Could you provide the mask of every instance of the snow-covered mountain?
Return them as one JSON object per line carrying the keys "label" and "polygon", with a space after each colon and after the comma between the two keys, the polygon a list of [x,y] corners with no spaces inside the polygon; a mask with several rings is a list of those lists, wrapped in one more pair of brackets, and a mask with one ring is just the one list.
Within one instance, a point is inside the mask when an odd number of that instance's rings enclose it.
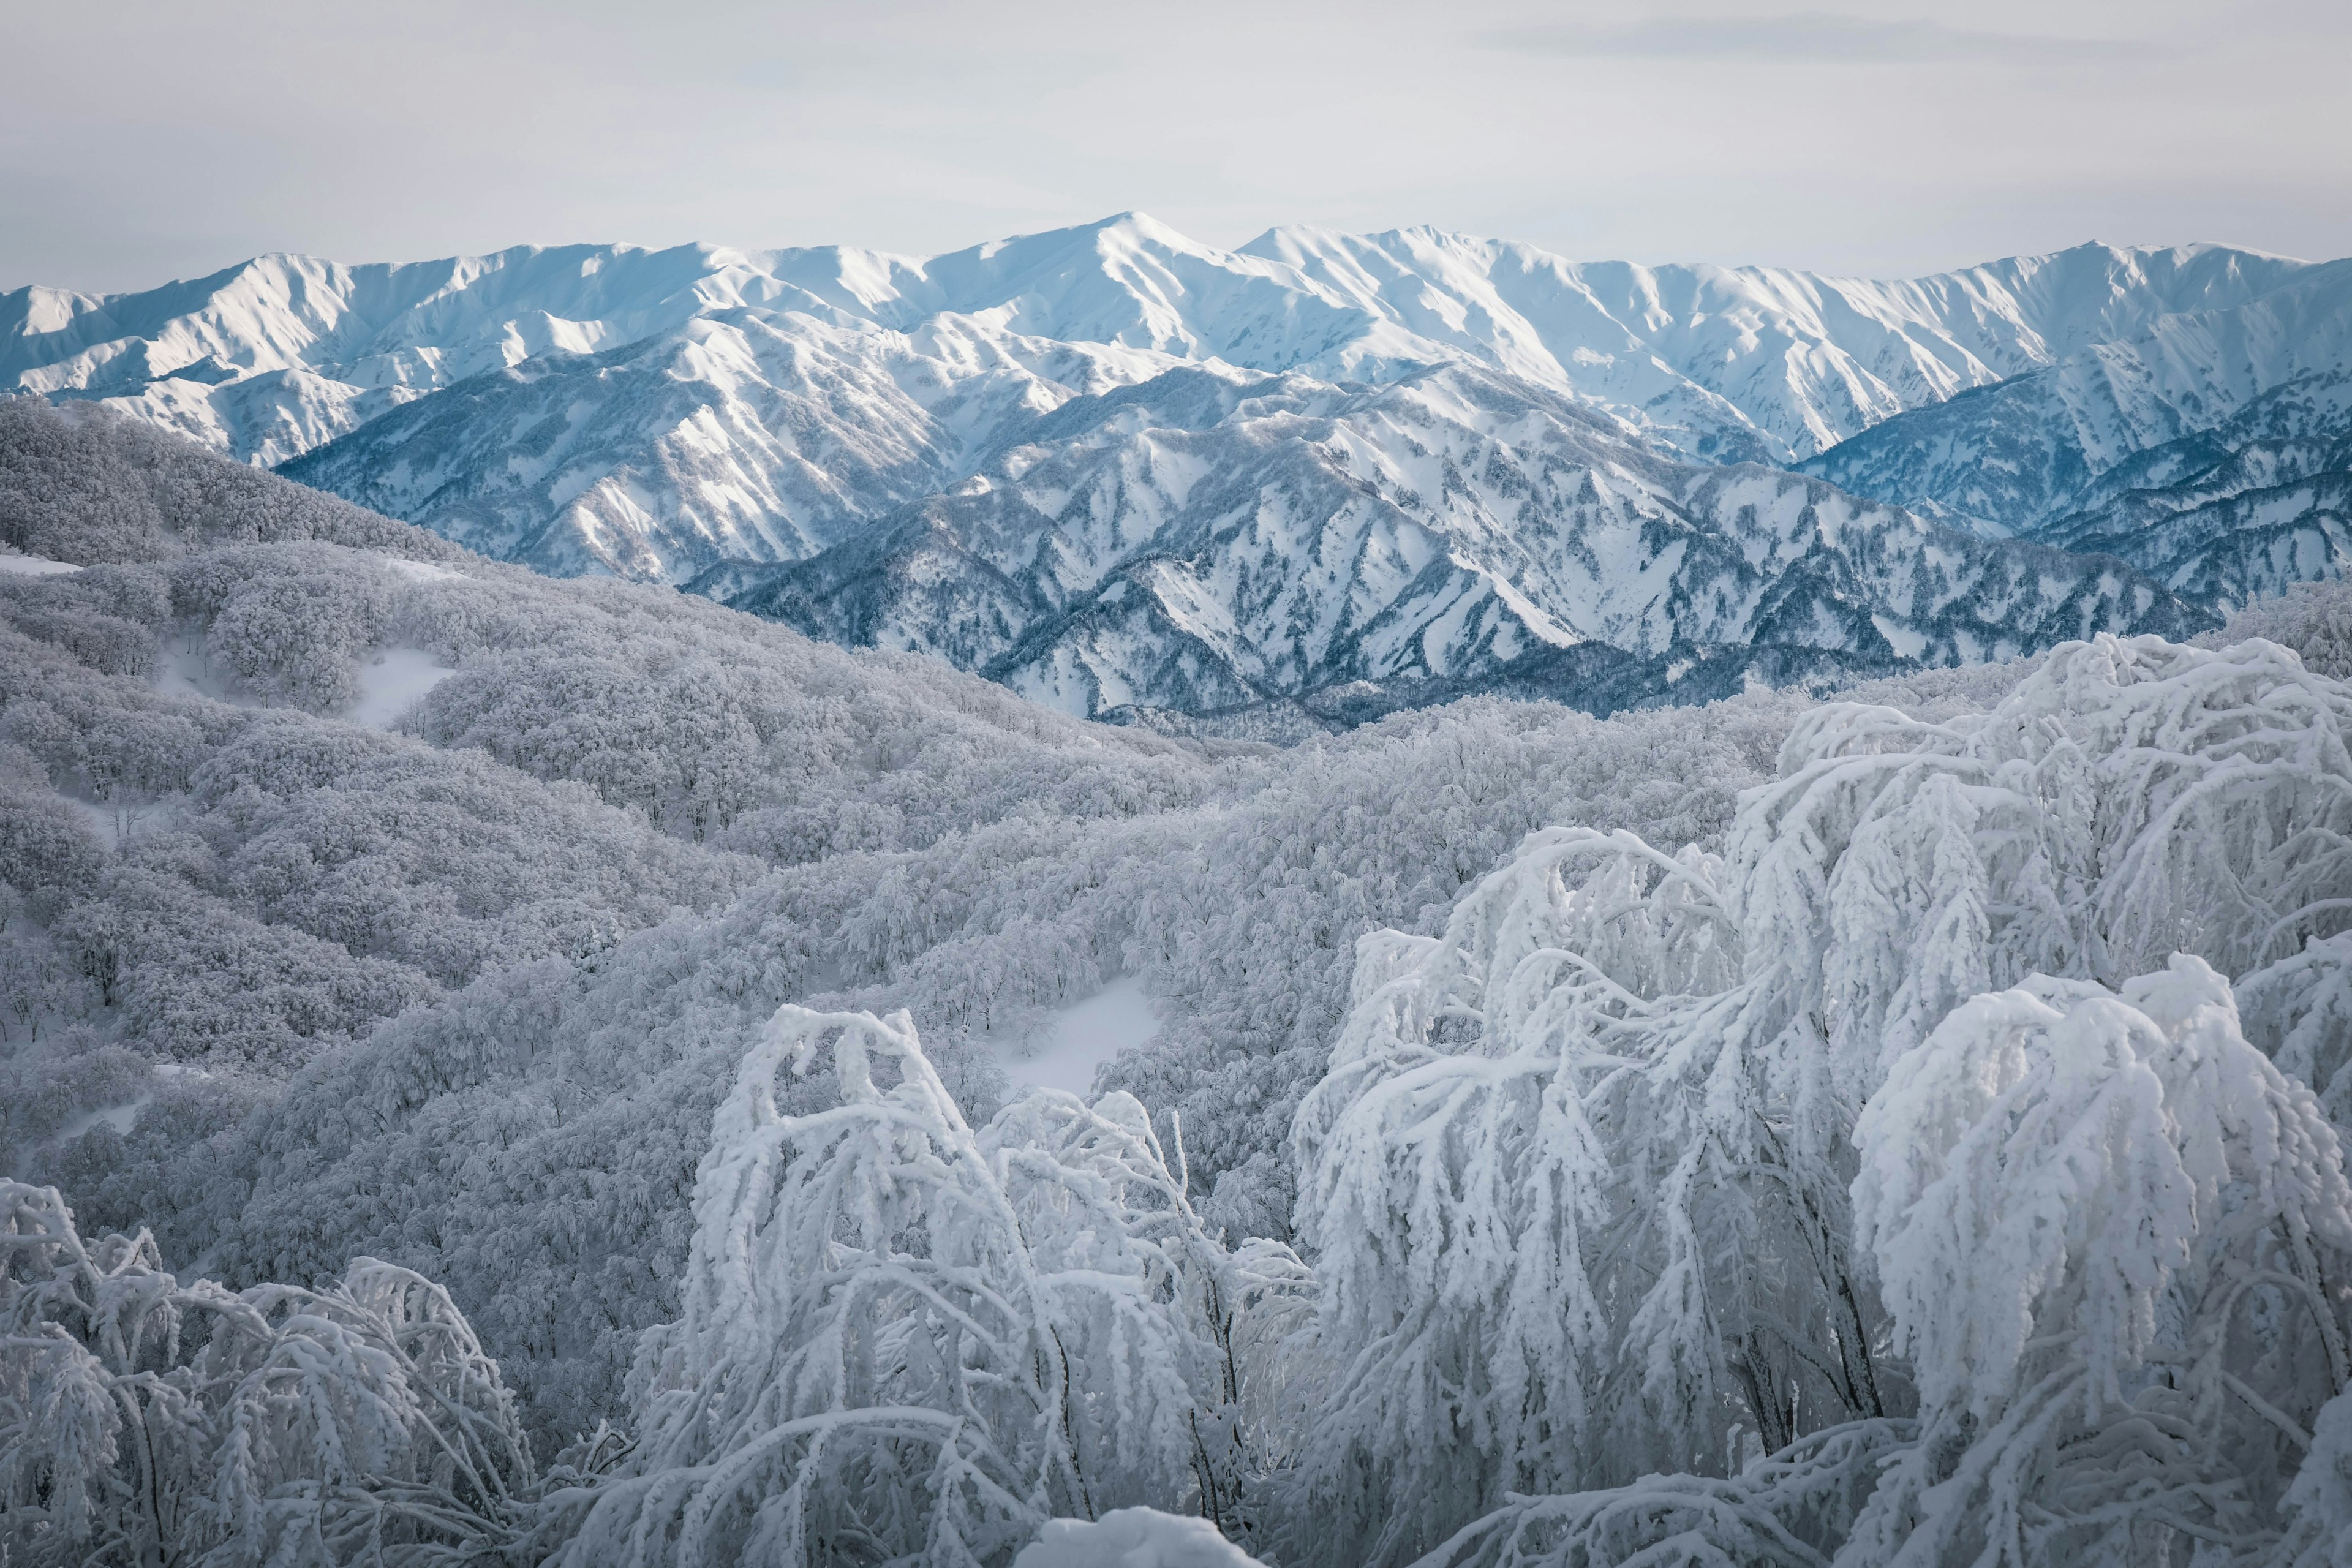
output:
{"label": "snow-covered mountain", "polygon": [[1615,423],[1567,397],[1491,370],[1430,368],[1377,388],[1191,367],[1104,396],[1073,400],[967,481],[808,561],[763,570],[721,567],[698,587],[831,640],[929,651],[1068,712],[1097,713],[1132,706],[1209,712],[1296,695],[1335,715],[1452,691],[1505,687],[1607,702],[1665,691],[1703,668],[1689,695],[1709,695],[1754,669],[1778,675],[1974,662],[2110,627],[2180,633],[2203,624],[2200,614],[2116,562],[1950,532],[1780,469],[1677,464],[1627,443]]}
{"label": "snow-covered mountain", "polygon": [[2252,401],[2221,426],[2145,448],[2101,474],[2070,500],[2071,510],[2034,525],[2032,537],[2067,550],[2106,552],[2124,557],[2180,594],[2208,603],[2232,604],[2252,596],[2276,595],[2293,584],[2330,580],[2352,574],[2352,370],[2335,370],[2297,378]]}
{"label": "snow-covered mountain", "polygon": [[2040,369],[1887,420],[1801,464],[1803,468],[1852,490],[1989,531],[2021,534],[2097,501],[2105,478],[2147,453],[2186,438],[2213,436],[2256,400],[2304,378],[2352,369],[2352,259],[2304,269],[2249,301],[2167,313]]}
{"label": "snow-covered mountain", "polygon": [[0,384],[43,395],[96,397],[241,458],[277,463],[342,434],[393,406],[466,377],[551,350],[584,351],[672,327],[712,307],[736,301],[730,289],[758,283],[729,254],[698,247],[656,253],[608,246],[526,249],[409,265],[349,267],[304,256],[266,255],[205,278],[133,294],[95,297],[36,287],[0,296]]}
{"label": "snow-covered mountain", "polygon": [[[1290,261],[1306,276],[1414,334],[1525,378],[1612,404],[1697,458],[1787,460],[1814,454],[1892,416],[2053,362],[2176,311],[2242,305],[2301,275],[2306,264],[2219,247],[2122,249],[2092,244],[2051,256],[2013,258],[1909,282],[1835,279],[1781,268],[1573,264],[1529,247],[1414,229],[1363,237],[1286,228],[1243,248]],[[1356,374],[1371,363],[1368,347],[1302,369]]]}
{"label": "snow-covered mountain", "polygon": [[428,526],[485,552],[562,575],[602,571],[652,581],[678,581],[721,563],[796,561],[841,541],[863,522],[957,482],[988,451],[1066,400],[1144,380],[1185,362],[1154,351],[989,331],[966,316],[940,316],[907,333],[864,324],[845,327],[803,314],[735,308],[694,318],[673,330],[601,354],[546,353],[403,405],[356,433],[284,465],[288,476]]}
{"label": "snow-covered mountain", "polygon": [[1799,465],[1844,489],[1990,535],[2017,535],[2071,549],[2113,552],[2200,603],[2225,604],[2344,574],[2352,565],[2352,261],[2309,268],[2243,305],[2170,313],[2040,370],[1890,419]]}
{"label": "snow-covered mountain", "polygon": [[[1841,279],[1777,269],[1574,263],[1528,247],[1412,228],[1368,237],[1282,228],[1226,252],[1133,215],[926,258],[839,247],[770,251],[576,246],[387,268],[267,257],[200,281],[102,300],[37,289],[0,297],[0,384],[54,398],[93,398],[495,554],[562,574],[599,572],[684,584],[842,637],[928,648],[1080,712],[1139,703],[1202,708],[1376,683],[1385,695],[1512,685],[1648,696],[1766,671],[1977,658],[2094,628],[2186,627],[2200,615],[2122,567],[1926,531],[1895,510],[1739,466],[1811,462],[1843,489],[1967,521],[1978,515],[1912,480],[1921,457],[1871,446],[1872,433],[1979,406],[2044,422],[2121,343],[2176,344],[2179,322],[2284,322],[2322,310],[2341,270],[2216,247],[2128,250],[2093,246],[1902,283]],[[2327,347],[2230,374],[2226,417]],[[2124,455],[2201,426],[2151,413],[2115,449]],[[2177,357],[2217,369],[2241,342],[2218,327]]]}

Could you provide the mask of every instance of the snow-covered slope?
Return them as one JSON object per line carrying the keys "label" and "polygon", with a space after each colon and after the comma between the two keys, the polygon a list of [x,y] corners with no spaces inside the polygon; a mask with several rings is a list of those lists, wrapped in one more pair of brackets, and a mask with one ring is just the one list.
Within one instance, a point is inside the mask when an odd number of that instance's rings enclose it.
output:
{"label": "snow-covered slope", "polygon": [[2032,536],[2063,549],[2116,552],[2179,592],[2205,602],[2227,604],[2278,594],[2293,584],[2334,579],[2352,572],[2352,371],[2337,370],[2301,377],[2261,396],[2219,426],[2148,447],[2105,471],[2073,499],[2072,510],[2036,526]]}
{"label": "snow-covered slope", "polygon": [[599,354],[549,353],[467,380],[284,466],[287,476],[425,525],[481,552],[562,575],[601,571],[641,579],[679,581],[725,561],[764,563],[801,559],[842,540],[859,523],[952,484],[1003,438],[1072,397],[1136,382],[1182,363],[1152,350],[1024,337],[955,314],[930,318],[907,332],[859,323],[843,326],[800,314],[737,308],[694,318],[671,331]]}
{"label": "snow-covered slope", "polygon": [[2095,501],[2100,479],[2140,454],[2220,427],[2263,395],[2306,376],[2352,369],[2352,260],[2303,269],[2282,285],[2243,303],[2165,314],[2113,341],[2098,342],[2044,368],[1883,423],[1801,465],[1847,489],[1990,531],[2022,533]]}
{"label": "snow-covered slope", "polygon": [[1346,711],[1445,692],[1504,686],[1593,701],[1602,689],[1625,701],[1667,690],[1704,664],[1710,683],[1761,668],[1780,675],[2001,658],[2099,629],[2188,631],[2203,617],[2117,562],[1953,533],[1780,469],[1676,464],[1628,445],[1615,423],[1560,395],[1491,371],[1455,365],[1374,388],[1188,367],[1131,389],[1069,403],[968,481],[807,562],[761,571],[722,567],[698,587],[835,641],[929,651],[1065,710],[1093,715],[1132,706],[1206,712],[1295,696]]}

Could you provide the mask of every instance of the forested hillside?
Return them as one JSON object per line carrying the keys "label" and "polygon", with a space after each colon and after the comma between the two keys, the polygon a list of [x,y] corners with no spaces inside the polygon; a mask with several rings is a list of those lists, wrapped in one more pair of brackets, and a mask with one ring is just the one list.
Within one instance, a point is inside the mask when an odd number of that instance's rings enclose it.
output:
{"label": "forested hillside", "polygon": [[[1158,1534],[1147,1509],[1197,1516],[1267,1563],[2263,1563],[2338,1568],[2352,1523],[2351,1054],[2352,596],[2303,589],[2189,645],[2105,637],[2012,663],[1615,716],[1479,697],[1278,748],[1079,723],[919,657],[846,650],[663,587],[540,578],[90,408],[0,399],[0,1543],[23,1562],[976,1563],[1087,1548],[1058,1519]],[[1022,1041],[1121,980],[1151,997],[1160,1031],[1102,1067],[1091,1100],[1010,1083]]]}

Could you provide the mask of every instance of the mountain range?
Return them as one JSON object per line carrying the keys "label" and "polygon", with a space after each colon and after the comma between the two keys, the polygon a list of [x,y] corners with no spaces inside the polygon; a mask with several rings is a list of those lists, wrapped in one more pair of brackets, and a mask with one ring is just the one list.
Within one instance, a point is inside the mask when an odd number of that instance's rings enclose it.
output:
{"label": "mountain range", "polygon": [[1416,228],[1368,236],[1281,228],[1225,252],[1137,214],[926,258],[854,249],[539,247],[416,265],[353,267],[279,255],[144,293],[96,297],[37,288],[0,295],[0,386],[54,399],[90,399],[496,555],[556,574],[608,573],[680,584],[836,640],[922,649],[1079,714],[1303,708],[1320,723],[1481,689],[1559,696],[1591,707],[1711,695],[1743,683],[1995,658],[2101,629],[2189,633],[2242,596],[2341,574],[2352,539],[2352,262],[2313,264],[2220,247],[2079,248],[1903,282],[1835,279],[1781,269],[1571,262],[1532,247]]}

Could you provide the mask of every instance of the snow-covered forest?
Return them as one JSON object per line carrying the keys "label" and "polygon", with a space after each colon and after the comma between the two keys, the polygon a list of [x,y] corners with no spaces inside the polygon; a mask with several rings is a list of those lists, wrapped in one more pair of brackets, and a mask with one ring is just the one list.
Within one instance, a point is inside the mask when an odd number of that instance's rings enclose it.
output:
{"label": "snow-covered forest", "polygon": [[[1269,1563],[1283,1568],[2352,1566],[2352,591],[2305,588],[2248,608],[2194,645],[2105,637],[2012,663],[1613,716],[1479,697],[1283,748],[1078,722],[921,658],[842,649],[661,586],[540,577],[92,408],[0,401],[0,1553],[5,1563]],[[1116,986],[1148,997],[1158,1028],[1102,1061],[1087,1097],[1020,1083],[1029,1047]]]}

